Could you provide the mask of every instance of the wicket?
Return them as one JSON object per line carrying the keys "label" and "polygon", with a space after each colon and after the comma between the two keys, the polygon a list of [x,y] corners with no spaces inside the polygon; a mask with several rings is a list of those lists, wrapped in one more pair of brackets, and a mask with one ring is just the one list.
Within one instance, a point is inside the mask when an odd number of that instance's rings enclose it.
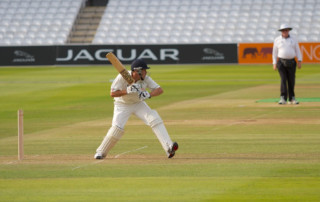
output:
{"label": "wicket", "polygon": [[23,110],[19,109],[18,112],[18,160],[23,160],[24,156],[24,151],[23,134],[24,133],[23,126]]}

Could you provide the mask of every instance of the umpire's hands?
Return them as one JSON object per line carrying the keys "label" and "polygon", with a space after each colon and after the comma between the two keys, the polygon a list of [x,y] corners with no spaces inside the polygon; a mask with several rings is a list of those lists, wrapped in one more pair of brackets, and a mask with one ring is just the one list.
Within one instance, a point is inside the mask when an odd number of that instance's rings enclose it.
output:
{"label": "umpire's hands", "polygon": [[277,69],[277,65],[275,64],[273,64],[273,68],[276,72]]}
{"label": "umpire's hands", "polygon": [[298,62],[298,66],[297,64],[299,70],[300,68],[301,70],[301,65],[302,67],[301,63],[303,62],[299,61]]}
{"label": "umpire's hands", "polygon": [[139,85],[137,84],[133,84],[127,87],[127,94],[138,93],[142,92],[141,91],[141,89]]}
{"label": "umpire's hands", "polygon": [[147,99],[151,98],[151,96],[149,92],[147,91],[143,91],[139,93],[139,98],[142,102],[143,101]]}

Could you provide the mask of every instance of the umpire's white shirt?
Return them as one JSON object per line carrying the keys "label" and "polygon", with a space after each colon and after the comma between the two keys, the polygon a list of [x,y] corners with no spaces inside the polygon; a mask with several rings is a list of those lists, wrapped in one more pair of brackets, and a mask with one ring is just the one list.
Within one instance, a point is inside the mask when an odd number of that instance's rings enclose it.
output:
{"label": "umpire's white shirt", "polygon": [[[115,102],[115,104],[133,104],[142,101],[140,101],[138,93],[132,93],[120,97],[116,97],[114,98]],[[155,89],[161,87],[154,81],[153,81],[151,77],[147,76],[146,76],[144,80],[140,80],[136,83],[138,84],[142,87],[141,88],[143,91],[149,89],[152,91]],[[128,85],[128,84],[123,77],[119,74],[115,79],[112,84],[111,87],[111,91],[114,92],[120,90],[126,90]],[[131,71],[128,72],[131,74]]]}
{"label": "umpire's white shirt", "polygon": [[280,35],[274,40],[273,49],[273,64],[276,64],[277,62],[277,58],[288,59],[292,59],[296,57],[297,57],[298,61],[302,61],[302,57],[299,46],[298,41],[292,36],[287,37],[289,38],[285,38]]}

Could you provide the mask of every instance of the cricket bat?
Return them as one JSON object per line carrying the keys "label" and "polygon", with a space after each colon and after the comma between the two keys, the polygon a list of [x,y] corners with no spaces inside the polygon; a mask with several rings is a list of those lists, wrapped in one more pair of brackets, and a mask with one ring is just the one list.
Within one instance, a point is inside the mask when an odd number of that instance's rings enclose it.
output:
{"label": "cricket bat", "polygon": [[134,80],[128,71],[119,60],[112,52],[110,52],[106,54],[106,56],[110,62],[121,75],[127,82],[129,85],[135,82],[134,81]]}

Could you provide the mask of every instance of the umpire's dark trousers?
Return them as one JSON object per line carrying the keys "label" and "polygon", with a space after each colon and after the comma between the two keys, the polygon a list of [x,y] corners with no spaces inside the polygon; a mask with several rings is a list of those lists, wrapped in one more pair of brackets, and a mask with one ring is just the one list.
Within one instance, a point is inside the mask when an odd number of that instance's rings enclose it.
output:
{"label": "umpire's dark trousers", "polygon": [[293,99],[291,98],[295,96],[294,90],[295,84],[295,79],[296,67],[297,63],[296,63],[295,59],[283,59],[279,58],[277,64],[278,71],[280,75],[281,79],[281,96],[283,96],[286,101],[288,97],[289,99],[290,102]]}

